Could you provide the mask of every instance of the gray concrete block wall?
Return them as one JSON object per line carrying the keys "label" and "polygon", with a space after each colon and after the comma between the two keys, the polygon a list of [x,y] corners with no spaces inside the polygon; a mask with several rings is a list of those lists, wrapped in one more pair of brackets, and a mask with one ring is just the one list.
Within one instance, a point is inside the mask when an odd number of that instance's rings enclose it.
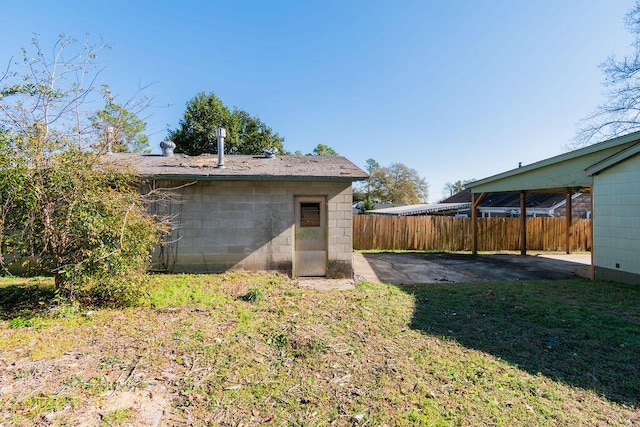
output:
{"label": "gray concrete block wall", "polygon": [[352,252],[353,248],[352,229],[352,186],[348,185],[331,197],[327,197],[328,243],[328,269],[327,276],[337,278],[352,277]]}
{"label": "gray concrete block wall", "polygon": [[[213,272],[229,270],[276,270],[291,274],[293,258],[293,230],[295,221],[294,196],[327,196],[328,250],[328,277],[352,277],[352,193],[351,184],[347,182],[268,181],[202,181],[176,190],[171,204],[165,210],[177,215],[176,228],[167,240],[172,242],[155,255],[156,268],[182,272]],[[186,183],[156,181],[158,187],[173,188]]]}

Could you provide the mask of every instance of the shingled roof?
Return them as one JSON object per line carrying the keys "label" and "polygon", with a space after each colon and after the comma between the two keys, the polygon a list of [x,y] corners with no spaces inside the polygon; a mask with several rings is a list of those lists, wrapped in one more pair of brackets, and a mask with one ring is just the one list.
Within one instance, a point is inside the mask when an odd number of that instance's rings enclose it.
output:
{"label": "shingled roof", "polygon": [[241,155],[224,155],[224,168],[218,168],[218,159],[217,155],[188,156],[183,154],[177,154],[172,156],[152,155],[143,155],[131,153],[112,153],[104,156],[104,164],[125,168],[131,168],[141,176],[147,178],[169,180],[196,180],[200,181],[217,180],[280,180],[313,181],[317,180],[328,181],[356,181],[368,179],[367,173],[345,158],[338,156],[278,156],[274,157]]}

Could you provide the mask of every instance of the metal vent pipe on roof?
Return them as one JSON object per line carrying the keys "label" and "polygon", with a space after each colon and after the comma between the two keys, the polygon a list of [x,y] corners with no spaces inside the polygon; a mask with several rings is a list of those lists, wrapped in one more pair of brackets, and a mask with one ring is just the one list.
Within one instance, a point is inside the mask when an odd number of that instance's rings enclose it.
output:
{"label": "metal vent pipe on roof", "polygon": [[218,163],[217,168],[225,168],[224,161],[224,139],[226,136],[226,131],[224,127],[217,127],[216,130],[216,134],[218,145],[217,150],[218,148]]}
{"label": "metal vent pipe on roof", "polygon": [[174,154],[174,149],[176,148],[176,144],[173,141],[169,140],[165,140],[160,143],[160,147],[162,151],[162,156],[166,157],[173,156]]}
{"label": "metal vent pipe on roof", "polygon": [[109,126],[106,129],[107,154],[112,154],[113,152],[113,139],[115,130],[113,126]]}

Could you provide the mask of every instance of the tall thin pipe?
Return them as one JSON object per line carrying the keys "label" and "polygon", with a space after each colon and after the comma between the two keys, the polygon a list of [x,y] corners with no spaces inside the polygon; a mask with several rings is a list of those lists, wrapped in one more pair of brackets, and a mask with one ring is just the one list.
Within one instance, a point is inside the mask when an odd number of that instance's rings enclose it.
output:
{"label": "tall thin pipe", "polygon": [[216,128],[216,132],[218,147],[217,146],[218,154],[218,163],[217,168],[225,168],[224,161],[224,139],[226,136],[226,129],[221,127]]}

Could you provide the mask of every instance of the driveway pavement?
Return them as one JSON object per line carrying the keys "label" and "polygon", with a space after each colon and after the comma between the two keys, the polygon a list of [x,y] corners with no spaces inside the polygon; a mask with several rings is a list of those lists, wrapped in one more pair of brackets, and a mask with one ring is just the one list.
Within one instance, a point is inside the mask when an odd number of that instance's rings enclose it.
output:
{"label": "driveway pavement", "polygon": [[413,284],[451,282],[509,281],[518,280],[545,279],[556,280],[579,277],[589,277],[591,254],[550,255],[546,254],[529,255],[525,256],[508,254],[473,255],[461,254],[388,253],[354,253],[354,270],[356,279],[382,283],[399,284]]}

